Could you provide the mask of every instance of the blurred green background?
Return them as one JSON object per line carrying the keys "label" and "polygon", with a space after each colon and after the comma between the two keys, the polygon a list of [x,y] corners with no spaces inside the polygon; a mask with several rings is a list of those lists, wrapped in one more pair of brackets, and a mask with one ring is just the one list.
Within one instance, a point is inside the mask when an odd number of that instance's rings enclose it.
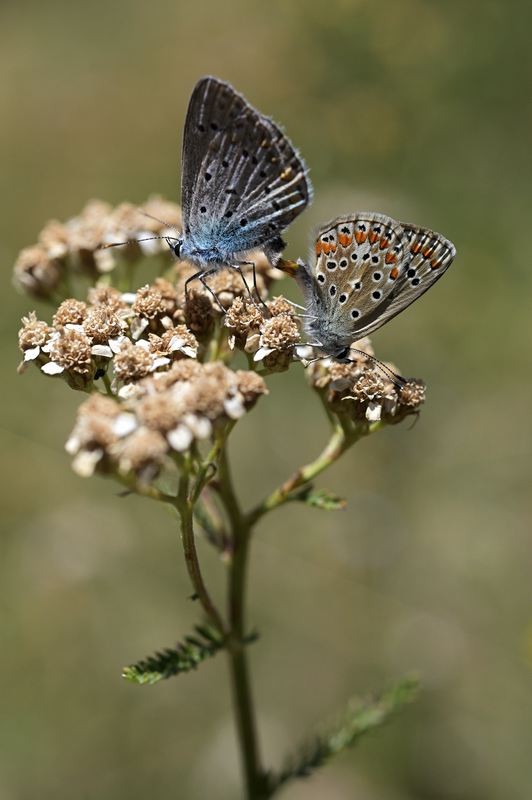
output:
{"label": "blurred green background", "polygon": [[[185,634],[196,619],[173,518],[150,501],[118,498],[115,484],[75,477],[63,449],[80,397],[34,370],[17,377],[16,331],[21,316],[36,305],[12,290],[10,270],[19,248],[32,243],[47,219],[71,217],[91,197],[139,202],[155,191],[177,201],[181,134],[189,94],[197,78],[209,72],[229,80],[263,111],[283,124],[311,167],[317,199],[288,233],[290,256],[304,255],[311,227],[352,209],[373,209],[438,229],[456,243],[459,257],[443,281],[414,307],[373,337],[377,354],[429,383],[428,401],[415,428],[404,424],[363,441],[319,482],[349,498],[348,511],[332,514],[291,506],[265,520],[255,540],[251,579],[251,621],[263,634],[251,651],[266,761],[272,763],[353,693],[374,690],[410,668],[422,672],[426,689],[417,705],[311,780],[285,789],[285,800],[523,800],[531,797],[532,705],[531,508],[531,274],[529,249],[532,6],[524,0],[406,0],[305,2],[230,0],[224,2],[52,1],[0,5],[0,101],[2,309],[1,318],[3,501],[0,573],[1,635],[0,796],[3,800],[166,798],[227,800],[241,796],[224,658],[215,658],[196,673],[149,688],[124,683],[120,667]],[[251,503],[323,446],[327,425],[300,369],[270,379],[271,394],[238,428],[232,447],[240,494]],[[210,581],[221,591],[222,569],[207,546],[200,547]]]}

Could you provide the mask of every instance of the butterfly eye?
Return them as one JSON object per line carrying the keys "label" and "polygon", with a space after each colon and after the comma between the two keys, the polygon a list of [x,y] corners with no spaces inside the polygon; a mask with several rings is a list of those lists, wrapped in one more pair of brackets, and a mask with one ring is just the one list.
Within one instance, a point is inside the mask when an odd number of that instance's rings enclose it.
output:
{"label": "butterfly eye", "polygon": [[177,258],[180,258],[180,254],[181,250],[182,242],[181,240],[174,240],[166,239],[167,244]]}
{"label": "butterfly eye", "polygon": [[335,356],[336,360],[341,361],[345,361],[349,360],[348,357],[350,352],[350,348],[349,347],[345,347],[337,352]]}

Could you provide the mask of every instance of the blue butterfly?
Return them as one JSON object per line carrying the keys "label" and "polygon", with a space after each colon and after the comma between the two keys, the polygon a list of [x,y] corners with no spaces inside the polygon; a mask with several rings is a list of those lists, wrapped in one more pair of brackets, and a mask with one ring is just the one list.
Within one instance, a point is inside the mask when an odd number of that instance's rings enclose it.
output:
{"label": "blue butterfly", "polygon": [[[177,258],[189,261],[198,267],[198,271],[187,280],[185,286],[197,278],[208,288],[205,279],[221,268],[231,267],[239,271],[247,288],[242,268],[250,251],[261,248],[271,263],[275,264],[285,246],[280,234],[308,205],[313,195],[306,166],[289,140],[272,120],[262,115],[226,82],[207,75],[197,83],[190,99],[184,128],[181,193],[183,224],[183,234],[177,238],[167,238],[168,243]],[[253,276],[256,290],[254,263]]]}

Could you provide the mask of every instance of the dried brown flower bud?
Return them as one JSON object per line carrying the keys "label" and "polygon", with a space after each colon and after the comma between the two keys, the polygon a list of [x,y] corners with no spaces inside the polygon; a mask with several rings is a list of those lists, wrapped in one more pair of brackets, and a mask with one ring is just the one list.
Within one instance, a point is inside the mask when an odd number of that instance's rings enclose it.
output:
{"label": "dried brown flower bud", "polygon": [[62,328],[52,335],[47,346],[50,362],[43,366],[42,370],[48,374],[58,374],[64,371],[68,371],[80,375],[89,375],[93,369],[91,346],[90,340],[85,333],[76,329]]}
{"label": "dried brown flower bud", "polygon": [[309,367],[309,376],[314,387],[320,389],[330,386],[335,390],[340,391],[351,387],[361,372],[361,367],[358,362],[342,363],[334,361],[330,359],[323,359],[312,363]]}
{"label": "dried brown flower bud", "polygon": [[[288,368],[294,356],[294,345],[300,340],[300,333],[297,323],[292,315],[282,313],[263,321],[260,328],[260,338],[258,344],[258,348],[254,354],[254,361],[263,361],[264,367],[270,371],[282,371]],[[246,352],[253,345],[250,336],[245,345]]]}
{"label": "dried brown flower bud", "polygon": [[295,314],[293,306],[282,295],[274,298],[266,303],[269,311],[272,316],[276,316],[282,314],[293,315]]}
{"label": "dried brown flower bud", "polygon": [[228,310],[224,318],[224,325],[231,330],[239,337],[246,336],[251,332],[258,332],[261,324],[264,318],[261,309],[258,305],[237,296]]}
{"label": "dried brown flower bud", "polygon": [[63,258],[68,252],[69,246],[68,242],[69,238],[69,233],[66,225],[56,220],[51,220],[45,226],[40,233],[38,239],[39,245],[45,249],[50,258]]}
{"label": "dried brown flower bud", "polygon": [[152,387],[157,391],[165,391],[176,383],[191,381],[197,377],[202,373],[203,366],[196,361],[191,359],[182,359],[172,364],[168,371],[157,373],[151,378],[145,380],[149,382],[150,387]]}
{"label": "dried brown flower bud", "polygon": [[61,280],[62,268],[61,262],[57,259],[49,257],[45,249],[39,246],[32,246],[22,250],[17,258],[14,269],[14,282],[30,295],[40,298],[49,298]]}
{"label": "dried brown flower bud", "polygon": [[169,448],[166,440],[158,431],[140,428],[119,443],[117,447],[113,448],[118,458],[118,468],[123,473],[133,472],[142,479],[148,481],[156,477],[166,460]]}
{"label": "dried brown flower bud", "polygon": [[155,290],[161,295],[162,301],[162,307],[163,311],[166,315],[171,316],[175,313],[177,305],[177,291],[174,284],[162,277],[157,277],[152,285]]}
{"label": "dried brown flower bud", "polygon": [[171,352],[175,352],[179,351],[192,358],[196,356],[198,345],[197,339],[191,331],[184,325],[178,325],[168,329],[163,333],[161,337],[164,349]]}
{"label": "dried brown flower bud", "polygon": [[297,324],[293,317],[287,314],[280,314],[272,318],[263,322],[261,328],[261,346],[270,349],[286,349],[291,347],[300,340],[300,332]]}
{"label": "dried brown flower bud", "polygon": [[239,370],[235,373],[237,389],[242,396],[247,409],[251,408],[256,402],[261,395],[268,394],[268,389],[263,378],[257,374],[251,371]]}
{"label": "dried brown flower bud", "polygon": [[82,323],[87,314],[87,305],[82,301],[70,298],[61,303],[53,317],[53,324],[57,327],[69,324],[74,324],[78,325]]}
{"label": "dried brown flower bud", "polygon": [[385,391],[385,385],[381,377],[376,370],[368,369],[358,378],[353,386],[351,391],[353,398],[360,402],[366,402],[381,399]]}
{"label": "dried brown flower bud", "polygon": [[398,393],[399,403],[403,406],[410,409],[418,409],[420,405],[424,403],[426,394],[426,389],[425,385],[422,381],[414,379],[410,379],[403,385],[402,385]]}
{"label": "dried brown flower bud", "polygon": [[120,311],[129,310],[129,307],[123,299],[121,294],[116,288],[107,286],[95,287],[91,287],[88,292],[88,303],[95,306],[99,305],[106,306],[112,311],[116,313]]}
{"label": "dried brown flower bud", "polygon": [[94,393],[79,407],[76,423],[70,437],[66,444],[66,451],[74,456],[73,468],[79,474],[84,477],[92,475],[96,468],[106,472],[110,467],[109,454],[113,446],[122,438],[130,434],[137,427],[134,415],[124,412],[119,403],[112,399]]}
{"label": "dried brown flower bud", "polygon": [[188,328],[195,334],[199,336],[206,336],[211,332],[215,317],[212,300],[205,292],[200,292],[193,289],[188,294],[187,301],[184,310],[179,311]]}
{"label": "dried brown flower bud", "polygon": [[146,376],[152,371],[153,361],[152,354],[142,346],[133,345],[129,340],[115,356],[113,362],[113,366],[114,372],[117,378],[125,383],[135,381]]}
{"label": "dried brown flower bud", "polygon": [[115,312],[110,307],[102,305],[90,308],[83,323],[83,327],[87,335],[91,338],[93,343],[100,344],[106,343],[111,339],[119,336],[122,332],[122,325],[120,320]]}
{"label": "dried brown flower bud", "polygon": [[35,348],[39,348],[45,344],[53,329],[45,322],[37,319],[36,312],[32,310],[27,317],[22,318],[22,327],[19,331],[19,347],[23,351]]}
{"label": "dried brown flower bud", "polygon": [[152,286],[146,285],[137,290],[136,297],[132,307],[134,312],[148,319],[153,319],[158,316],[165,314],[165,301],[160,291]]}
{"label": "dried brown flower bud", "polygon": [[136,406],[136,413],[142,424],[151,429],[165,433],[175,428],[182,418],[187,408],[186,404],[180,400],[179,396],[169,392],[162,392],[155,394],[146,396],[141,399]]}
{"label": "dried brown flower bud", "polygon": [[[241,276],[237,270],[231,267],[218,271],[208,279],[208,283],[211,290],[216,296],[223,307],[228,309],[236,297],[248,297],[248,293]],[[251,276],[243,269],[243,273],[249,286],[251,286],[250,281]],[[213,298],[214,309],[219,311],[219,308]]]}

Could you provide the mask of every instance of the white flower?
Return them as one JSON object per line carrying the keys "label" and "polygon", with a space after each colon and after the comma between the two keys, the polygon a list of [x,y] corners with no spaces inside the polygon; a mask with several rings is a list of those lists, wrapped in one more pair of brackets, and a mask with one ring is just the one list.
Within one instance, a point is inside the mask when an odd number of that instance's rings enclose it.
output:
{"label": "white flower", "polygon": [[168,352],[174,352],[179,351],[185,355],[191,358],[197,358],[197,347],[193,347],[187,344],[183,338],[178,335],[172,337],[168,346]]}
{"label": "white flower", "polygon": [[256,362],[260,361],[270,354],[275,351],[272,348],[260,347],[255,353],[253,357],[253,361]]}
{"label": "white flower", "polygon": [[96,356],[99,356],[109,358],[113,358],[113,352],[111,348],[107,345],[100,344],[91,346],[91,353]]}
{"label": "white flower", "polygon": [[33,360],[37,358],[40,354],[41,350],[41,346],[37,345],[37,346],[25,350],[23,360],[25,362]]}
{"label": "white flower", "polygon": [[104,455],[104,451],[101,449],[96,449],[92,450],[80,450],[75,456],[72,463],[73,470],[81,477],[88,477],[92,476],[97,465]]}
{"label": "white flower", "polygon": [[381,403],[378,403],[374,401],[370,401],[366,409],[365,416],[368,421],[380,421],[381,417],[382,407]]}
{"label": "white flower", "polygon": [[212,432],[212,426],[210,421],[205,417],[199,416],[195,414],[185,414],[183,420],[183,421],[192,433],[195,438],[200,439],[208,438]]}
{"label": "white flower", "polygon": [[131,332],[131,335],[134,340],[138,340],[142,334],[149,324],[149,320],[144,317],[135,317],[131,322],[130,328]]}
{"label": "white flower", "polygon": [[186,451],[192,442],[193,438],[193,434],[187,426],[183,424],[179,424],[178,426],[167,434],[167,439],[171,447],[178,452],[182,452]]}
{"label": "white flower", "polygon": [[128,435],[137,428],[137,420],[135,414],[125,412],[118,415],[113,421],[111,427],[114,433],[120,438]]}
{"label": "white flower", "polygon": [[59,374],[63,372],[65,368],[57,363],[52,361],[42,365],[41,370],[46,374],[51,375],[55,375]]}
{"label": "white flower", "polygon": [[224,409],[227,415],[232,419],[237,419],[241,417],[245,414],[245,409],[242,396],[238,393],[224,400]]}

